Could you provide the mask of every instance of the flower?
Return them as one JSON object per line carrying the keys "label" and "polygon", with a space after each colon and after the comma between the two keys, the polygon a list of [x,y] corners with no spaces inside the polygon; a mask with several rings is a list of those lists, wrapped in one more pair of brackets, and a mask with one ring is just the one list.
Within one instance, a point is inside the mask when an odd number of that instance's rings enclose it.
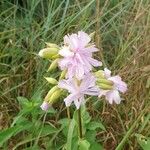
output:
{"label": "flower", "polygon": [[99,94],[99,88],[95,86],[95,83],[96,79],[93,75],[89,74],[88,74],[86,75],[85,75],[81,81],[78,81],[78,80],[74,78],[70,78],[66,80],[62,80],[58,83],[58,87],[64,89],[69,90],[67,91],[71,94],[67,96],[64,100],[65,104],[67,107],[70,106],[73,101],[77,109],[79,109],[81,105],[85,103],[85,95],[91,95],[95,96]]}
{"label": "flower", "polygon": [[107,101],[111,104],[113,103],[113,101],[117,104],[119,104],[121,102],[121,98],[120,97],[119,92],[124,93],[127,91],[127,85],[126,83],[122,81],[121,77],[117,75],[118,76],[112,76],[111,78],[111,71],[109,69],[105,68],[103,72],[104,73],[104,77],[109,81],[112,81],[113,83],[113,85],[111,90],[107,90],[101,89],[100,90],[99,98],[100,97],[103,95],[105,95]]}
{"label": "flower", "polygon": [[41,106],[40,106],[42,110],[47,111],[48,110],[50,105],[49,104],[48,102],[44,101]]}
{"label": "flower", "polygon": [[59,53],[62,57],[59,62],[59,67],[60,65],[61,70],[67,69],[67,73],[66,76],[67,78],[71,78],[75,76],[79,80],[83,78],[84,75],[88,73],[92,70],[92,66],[97,67],[97,66],[101,66],[102,64],[101,62],[96,60],[93,58],[92,57],[92,53],[98,51],[94,44],[90,44],[91,39],[89,35],[82,31],[79,31],[78,34],[76,34],[66,35],[64,38],[64,46],[60,49]]}

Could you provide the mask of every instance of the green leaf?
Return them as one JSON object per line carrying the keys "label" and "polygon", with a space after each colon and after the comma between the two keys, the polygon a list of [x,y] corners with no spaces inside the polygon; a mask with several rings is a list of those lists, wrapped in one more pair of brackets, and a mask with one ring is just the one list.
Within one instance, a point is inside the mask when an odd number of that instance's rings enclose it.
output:
{"label": "green leaf", "polygon": [[139,144],[143,150],[150,150],[150,138],[148,137],[146,137],[140,134],[136,134],[137,140]]}
{"label": "green leaf", "polygon": [[73,133],[75,125],[75,121],[73,118],[70,123],[68,132],[67,141],[66,149],[68,150],[72,150],[71,147],[72,143]]}
{"label": "green leaf", "polygon": [[26,107],[28,105],[29,101],[27,98],[23,97],[17,97],[17,99],[22,108]]}
{"label": "green leaf", "polygon": [[86,124],[90,122],[91,118],[85,107],[83,106],[84,107],[80,107],[82,108],[81,111],[83,122]]}
{"label": "green leaf", "polygon": [[90,147],[90,143],[86,140],[80,140],[79,143],[79,150],[89,150]]}
{"label": "green leaf", "polygon": [[98,143],[96,142],[92,142],[91,145],[90,150],[104,150],[102,146]]}
{"label": "green leaf", "polygon": [[63,118],[65,119],[61,119],[57,122],[60,124],[64,127],[68,126],[69,124],[69,119],[67,118]]}
{"label": "green leaf", "polygon": [[31,124],[26,124],[22,125],[18,125],[13,127],[11,127],[0,132],[0,146],[2,146],[4,142],[5,142],[10,138],[20,132],[27,129],[31,128]]}
{"label": "green leaf", "polygon": [[59,130],[58,129],[50,125],[45,125],[42,130],[41,136],[44,136],[55,133]]}
{"label": "green leaf", "polygon": [[99,128],[103,130],[106,130],[104,126],[101,122],[91,121],[93,122],[91,122],[87,125],[87,129],[91,130],[95,130]]}
{"label": "green leaf", "polygon": [[12,127],[4,130],[0,132],[0,146],[2,146],[4,142],[5,142],[14,135],[17,131],[17,130],[21,130],[20,129],[19,125],[18,127]]}

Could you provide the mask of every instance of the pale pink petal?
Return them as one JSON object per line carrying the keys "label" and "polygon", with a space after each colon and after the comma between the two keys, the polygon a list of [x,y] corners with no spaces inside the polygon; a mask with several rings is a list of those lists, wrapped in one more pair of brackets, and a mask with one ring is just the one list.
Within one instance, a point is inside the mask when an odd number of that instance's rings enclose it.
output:
{"label": "pale pink petal", "polygon": [[102,66],[102,62],[99,61],[90,57],[88,59],[91,65],[96,67],[101,66]]}
{"label": "pale pink petal", "polygon": [[104,69],[104,74],[106,78],[109,78],[111,75],[111,71],[109,69],[105,68]]}
{"label": "pale pink petal", "polygon": [[79,61],[81,64],[85,64],[82,58],[82,55],[81,55],[77,53],[76,56]]}
{"label": "pale pink petal", "polygon": [[90,74],[86,74],[83,79],[80,86],[81,91],[84,91],[82,90],[86,89],[90,87],[94,87],[95,85],[96,79],[93,75],[89,73]]}
{"label": "pale pink petal", "polygon": [[79,79],[79,80],[83,78],[84,73],[84,69],[82,65],[80,63],[77,68],[76,66],[76,70],[75,71],[77,79]]}
{"label": "pale pink petal", "polygon": [[76,85],[72,82],[74,81],[69,79],[67,80],[63,80],[59,81],[58,86],[60,88],[68,90],[71,94],[72,93],[76,92]]}
{"label": "pale pink petal", "polygon": [[109,90],[105,90],[99,89],[99,93],[98,97],[102,98],[100,97],[105,96],[108,91]]}
{"label": "pale pink petal", "polygon": [[78,99],[76,99],[75,98],[74,103],[77,109],[79,109],[82,103],[83,105],[85,100],[84,97],[85,96],[82,96],[78,95]]}
{"label": "pale pink petal", "polygon": [[82,49],[82,52],[86,53],[87,52],[91,53],[99,51],[99,48],[98,50],[95,46],[94,48],[95,45],[90,45],[92,46],[84,47],[86,48]]}
{"label": "pale pink petal", "polygon": [[63,58],[65,59],[61,59],[58,61],[58,65],[62,71],[63,70],[67,68],[67,67],[70,63],[70,58]]}
{"label": "pale pink petal", "polygon": [[66,75],[66,78],[72,78],[74,76],[75,72],[74,69],[75,71],[75,67],[71,65],[72,66],[68,67],[68,71]]}
{"label": "pale pink petal", "polygon": [[77,97],[75,94],[71,94],[64,99],[64,100],[66,107],[69,107],[73,101],[74,101],[78,98]]}
{"label": "pale pink petal", "polygon": [[109,80],[113,81],[117,89],[118,90],[122,92],[123,93],[125,93],[127,90],[127,84],[124,82],[122,80],[120,76],[112,76],[114,77],[110,77]]}
{"label": "pale pink petal", "polygon": [[107,92],[106,97],[106,98],[109,102],[111,105],[113,102],[113,100],[116,104],[120,104],[121,100],[119,93],[117,90],[112,90],[114,91]]}
{"label": "pale pink petal", "polygon": [[69,47],[67,46],[66,46],[62,47],[62,48],[59,52],[60,55],[64,57],[70,57],[74,56],[74,53],[70,51]]}
{"label": "pale pink petal", "polygon": [[93,87],[88,89],[84,92],[86,95],[98,96],[99,94],[99,88],[97,87]]}
{"label": "pale pink petal", "polygon": [[42,110],[47,111],[48,110],[50,105],[49,104],[48,102],[44,101],[40,107]]}
{"label": "pale pink petal", "polygon": [[78,33],[78,37],[81,45],[79,46],[84,47],[91,41],[91,40],[90,36],[86,33],[82,31],[79,31]]}

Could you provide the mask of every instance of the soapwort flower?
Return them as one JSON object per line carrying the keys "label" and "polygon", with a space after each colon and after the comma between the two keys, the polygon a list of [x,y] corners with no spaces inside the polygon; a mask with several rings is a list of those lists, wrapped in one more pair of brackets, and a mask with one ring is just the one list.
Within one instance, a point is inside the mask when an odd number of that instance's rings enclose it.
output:
{"label": "soapwort flower", "polygon": [[109,86],[107,82],[107,88],[109,89],[103,89],[103,86],[100,87],[99,97],[102,97],[100,96],[104,95],[107,101],[111,104],[114,102],[117,104],[118,104],[122,101],[121,100],[119,92],[124,93],[127,91],[127,85],[126,83],[122,81],[121,77],[119,75],[115,76],[111,76],[111,71],[109,69],[105,68],[103,72],[104,78],[109,82]]}
{"label": "soapwort flower", "polygon": [[81,81],[80,79],[80,81],[74,78],[70,78],[66,80],[62,80],[58,83],[58,87],[64,89],[69,90],[67,91],[71,94],[67,96],[64,100],[65,104],[67,107],[71,105],[71,104],[73,101],[75,105],[78,110],[82,104],[83,105],[85,102],[85,95],[87,95],[98,96],[99,92],[99,88],[97,87],[96,87],[95,83],[96,79],[93,75],[89,74],[87,75],[85,75]]}
{"label": "soapwort flower", "polygon": [[79,31],[78,34],[76,34],[66,35],[64,38],[64,46],[60,49],[59,53],[62,57],[59,62],[59,67],[60,65],[61,70],[67,69],[67,72],[66,77],[69,78],[75,77],[80,80],[81,78],[82,80],[83,76],[91,71],[93,66],[95,67],[100,66],[103,64],[99,61],[93,58],[92,57],[92,53],[98,51],[98,50],[95,46],[95,45],[90,43],[91,39],[89,35],[82,31]]}

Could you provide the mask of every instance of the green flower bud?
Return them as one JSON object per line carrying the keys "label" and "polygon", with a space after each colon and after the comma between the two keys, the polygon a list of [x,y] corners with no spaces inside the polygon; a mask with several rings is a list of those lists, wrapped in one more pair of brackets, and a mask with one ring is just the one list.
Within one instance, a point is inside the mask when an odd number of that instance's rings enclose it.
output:
{"label": "green flower bud", "polygon": [[101,89],[106,90],[112,90],[113,88],[113,86],[111,85],[106,84],[102,83],[97,83],[97,84]]}
{"label": "green flower bud", "polygon": [[89,34],[89,36],[93,39],[94,39],[95,33],[95,31]]}
{"label": "green flower bud", "polygon": [[51,64],[48,69],[47,72],[50,72],[56,69],[58,65],[58,60],[60,59],[55,59]]}
{"label": "green flower bud", "polygon": [[60,55],[58,54],[53,56],[52,55],[51,59],[55,59],[60,58]]}
{"label": "green flower bud", "polygon": [[49,77],[44,77],[49,83],[54,85],[58,84],[58,81],[56,79]]}
{"label": "green flower bud", "polygon": [[63,80],[67,72],[66,68],[65,70],[63,70],[59,78],[61,80],[62,78]]}
{"label": "green flower bud", "polygon": [[97,78],[105,78],[104,73],[102,70],[100,70],[94,73]]}
{"label": "green flower bud", "polygon": [[59,48],[51,47],[53,48],[45,48],[41,50],[40,49],[39,56],[43,58],[51,59],[55,56],[58,55]]}
{"label": "green flower bud", "polygon": [[60,89],[59,89],[55,91],[51,96],[48,102],[51,104],[55,103],[53,102],[57,102],[57,101],[61,95],[62,90]]}
{"label": "green flower bud", "polygon": [[46,46],[49,48],[58,48],[59,50],[59,46],[57,44],[53,43],[45,42]]}
{"label": "green flower bud", "polygon": [[50,90],[47,94],[44,100],[47,101],[49,101],[51,96],[55,91],[59,90],[58,86],[54,86],[54,87],[50,89]]}
{"label": "green flower bud", "polygon": [[100,77],[97,81],[97,83],[103,84],[110,85],[112,86],[113,84],[113,82],[109,80],[101,78]]}

